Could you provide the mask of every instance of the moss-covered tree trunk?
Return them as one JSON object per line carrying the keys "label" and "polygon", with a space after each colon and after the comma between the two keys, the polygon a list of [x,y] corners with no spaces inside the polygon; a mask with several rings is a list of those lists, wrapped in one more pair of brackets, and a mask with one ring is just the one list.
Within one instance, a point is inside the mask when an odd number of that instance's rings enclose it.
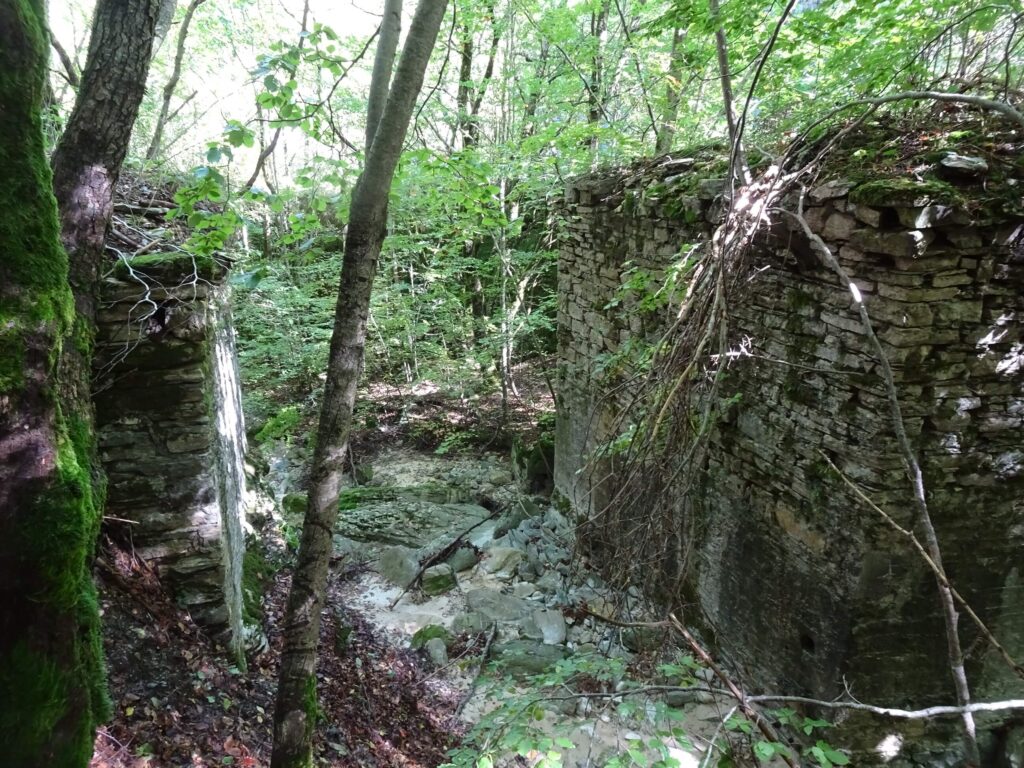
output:
{"label": "moss-covered tree trunk", "polygon": [[0,186],[0,754],[0,763],[11,768],[83,768],[91,757],[95,724],[107,714],[96,600],[89,567],[100,516],[93,492],[89,462],[90,434],[75,402],[59,402],[58,361],[63,345],[70,344],[75,311],[68,283],[68,260],[60,244],[57,212],[43,142],[40,113],[47,68],[47,40],[43,0],[1,0],[0,5],[0,167],[4,181]]}
{"label": "moss-covered tree trunk", "polygon": [[[391,63],[375,64],[368,116],[367,143],[370,147],[362,174],[353,193],[324,393],[312,464],[308,505],[284,623],[284,637],[275,714],[272,768],[309,768],[312,764],[312,746],[317,717],[316,676],[317,646],[342,475],[358,381],[362,370],[368,313],[373,282],[384,237],[390,189],[415,104],[446,8],[447,0],[420,0],[390,88]],[[385,24],[398,22],[397,16],[385,16]],[[382,43],[392,33],[381,34]]]}
{"label": "moss-covered tree trunk", "polygon": [[62,362],[62,378],[70,396],[85,404],[90,398],[91,355],[100,274],[105,261],[104,240],[113,212],[115,187],[130,143],[131,134],[145,90],[161,0],[99,0],[95,9],[88,53],[74,109],[53,156],[53,183],[60,213],[61,239],[68,254],[71,285],[76,309],[75,343],[65,349]]}

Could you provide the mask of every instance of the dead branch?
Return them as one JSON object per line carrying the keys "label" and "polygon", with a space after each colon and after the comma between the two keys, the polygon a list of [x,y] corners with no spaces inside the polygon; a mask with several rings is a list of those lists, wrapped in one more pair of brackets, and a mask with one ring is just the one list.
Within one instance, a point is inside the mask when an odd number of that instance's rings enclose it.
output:
{"label": "dead branch", "polygon": [[74,88],[78,87],[80,83],[80,76],[76,69],[69,55],[51,31],[49,35],[51,45],[60,60],[63,69],[62,73],[70,86]]}
{"label": "dead branch", "polygon": [[[737,702],[740,709],[747,718],[751,722],[758,728],[768,741],[775,743],[783,743],[779,735],[774,728],[751,704],[753,700],[745,695],[714,661],[708,653],[682,624],[675,615],[670,613],[669,620],[672,626],[686,641],[697,656],[715,675],[725,686],[729,693]],[[797,768],[797,764],[787,752],[781,752],[780,757],[792,768]]]}
{"label": "dead branch", "polygon": [[392,602],[388,608],[393,609],[397,604],[420,580],[424,572],[433,565],[447,558],[459,545],[466,536],[484,523],[492,519],[503,510],[497,509],[457,535],[451,542],[422,560],[420,568],[410,582]]}
{"label": "dead branch", "polygon": [[481,654],[476,674],[471,682],[470,686],[466,693],[460,701],[455,710],[455,715],[459,716],[473,696],[486,664],[490,651],[492,645],[497,635],[497,622],[492,623],[488,637]]}

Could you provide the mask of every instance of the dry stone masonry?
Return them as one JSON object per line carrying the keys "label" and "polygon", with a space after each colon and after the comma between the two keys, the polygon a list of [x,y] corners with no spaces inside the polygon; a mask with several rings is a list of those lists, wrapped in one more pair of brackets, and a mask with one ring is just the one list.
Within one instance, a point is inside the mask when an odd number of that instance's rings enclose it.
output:
{"label": "dry stone masonry", "polygon": [[[693,492],[692,568],[678,600],[748,684],[764,690],[832,699],[848,689],[861,701],[912,707],[954,702],[940,607],[932,574],[902,536],[856,499],[823,459],[822,452],[904,526],[912,527],[912,497],[893,435],[884,386],[850,294],[814,256],[805,236],[773,222],[774,238],[756,252],[749,287],[740,304],[730,307],[730,343],[749,352],[729,365],[723,396],[730,404],[716,421],[700,488]],[[993,204],[985,177],[923,181],[908,177],[856,183],[835,167],[824,173],[805,199],[805,216],[858,286],[893,369],[910,438],[920,458],[946,565],[954,584],[1016,659],[1024,657],[1024,218],[1013,207]],[[723,184],[690,160],[667,159],[643,169],[589,176],[570,185],[565,205],[566,233],[559,266],[559,415],[556,440],[556,487],[582,516],[599,514],[615,492],[615,480],[586,465],[594,449],[614,439],[632,392],[608,363],[632,344],[656,338],[669,320],[621,290],[642,269],[659,276],[694,243],[708,240],[721,217]],[[946,765],[932,753],[957,742],[916,722],[868,723],[852,716],[846,725],[854,743],[867,750],[859,765],[896,754],[894,765]],[[965,616],[959,623],[976,700],[1021,697],[1024,684],[1010,673]],[[595,525],[595,551],[610,559],[629,531],[614,529],[614,514]],[[983,745],[990,755],[1005,748],[1013,723],[983,717]],[[1020,183],[1002,178],[1004,190]]]}
{"label": "dry stone masonry", "polygon": [[130,270],[124,265],[105,283],[104,304],[99,317],[96,396],[100,453],[108,478],[107,516],[133,521],[124,528],[136,553],[154,566],[171,591],[199,624],[222,638],[237,656],[243,640],[241,586],[245,485],[244,462],[245,439],[233,333],[222,271],[196,264],[191,257],[173,258],[164,255],[134,260]]}

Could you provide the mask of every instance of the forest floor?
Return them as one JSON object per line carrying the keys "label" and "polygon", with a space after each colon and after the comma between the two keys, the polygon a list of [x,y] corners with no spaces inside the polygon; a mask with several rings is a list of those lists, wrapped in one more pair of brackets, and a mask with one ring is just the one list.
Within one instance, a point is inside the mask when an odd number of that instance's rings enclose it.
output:
{"label": "forest floor", "polygon": [[[98,731],[91,768],[176,768],[232,765],[259,768],[269,765],[272,742],[272,721],[281,643],[280,632],[291,574],[289,561],[269,577],[262,600],[263,624],[268,641],[266,650],[248,661],[248,669],[241,669],[166,595],[155,572],[133,554],[129,543],[116,544],[107,537],[96,566],[113,717]],[[360,575],[364,566],[344,563],[330,569],[329,596],[321,630],[318,690],[321,719],[317,743],[318,764],[338,768],[385,766],[426,768],[444,763],[448,750],[457,745],[467,726],[456,714],[463,692],[435,673],[423,653],[397,646],[342,600],[346,584]],[[418,451],[448,444],[453,451],[507,450],[509,435],[497,427],[504,421],[522,425],[515,435],[529,444],[536,436],[538,414],[554,409],[544,379],[521,368],[519,395],[509,399],[505,415],[498,395],[470,402],[447,396],[427,386],[408,392],[372,385],[363,399],[376,416],[376,427],[361,430],[353,439],[354,452],[362,462],[397,443]]]}
{"label": "forest floor", "polygon": [[[164,595],[151,573],[122,550],[108,550],[100,576],[104,631],[113,717],[98,733],[92,768],[168,768],[233,765],[255,768],[268,765],[272,742],[272,717],[280,650],[280,632],[290,575],[285,569],[275,575],[263,599],[269,648],[250,661],[247,671],[240,670]],[[363,766],[435,766],[441,763],[463,729],[454,714],[460,695],[430,674],[420,654],[389,645],[356,612],[325,610],[317,690],[322,712],[319,764],[340,768]],[[336,596],[358,568],[332,569],[329,591]],[[331,606],[342,605],[340,598],[330,598]],[[337,731],[344,722],[344,737]]]}

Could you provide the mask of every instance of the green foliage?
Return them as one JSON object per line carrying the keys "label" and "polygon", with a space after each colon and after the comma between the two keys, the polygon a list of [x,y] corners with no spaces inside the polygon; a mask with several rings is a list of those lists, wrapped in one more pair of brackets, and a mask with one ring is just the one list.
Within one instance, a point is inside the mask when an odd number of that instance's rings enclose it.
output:
{"label": "green foliage", "polygon": [[297,406],[291,405],[282,409],[274,416],[266,421],[259,431],[254,435],[254,440],[257,444],[285,438],[290,440],[294,430],[301,422],[301,413]]}
{"label": "green foliage", "polygon": [[243,614],[249,621],[259,621],[263,615],[263,596],[270,581],[277,570],[277,566],[268,560],[262,547],[258,542],[251,546],[247,546],[243,558],[242,584]]}

